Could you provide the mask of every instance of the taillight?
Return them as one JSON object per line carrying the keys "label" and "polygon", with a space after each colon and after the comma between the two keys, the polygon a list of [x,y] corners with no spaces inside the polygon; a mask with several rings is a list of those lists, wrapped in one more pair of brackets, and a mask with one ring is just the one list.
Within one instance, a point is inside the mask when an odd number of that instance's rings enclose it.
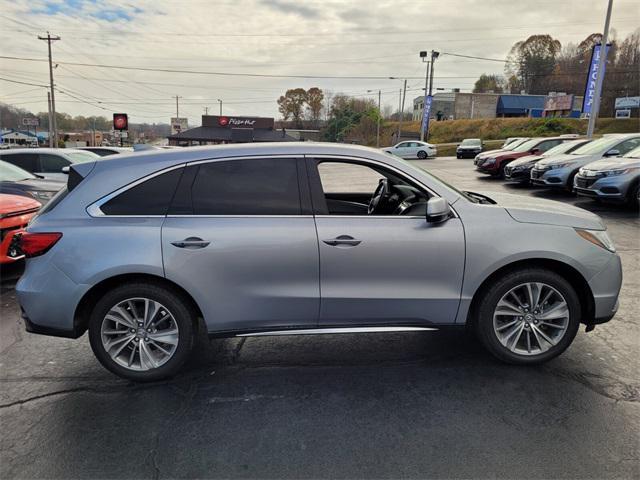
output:
{"label": "taillight", "polygon": [[62,236],[62,233],[56,232],[47,233],[29,232],[25,232],[21,234],[19,244],[20,249],[27,258],[35,257],[43,254],[53,247]]}

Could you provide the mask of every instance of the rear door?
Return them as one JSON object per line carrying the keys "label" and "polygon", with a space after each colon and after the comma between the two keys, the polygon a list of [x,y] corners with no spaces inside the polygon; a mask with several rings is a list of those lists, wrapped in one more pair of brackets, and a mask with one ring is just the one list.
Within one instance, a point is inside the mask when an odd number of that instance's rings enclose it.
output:
{"label": "rear door", "polygon": [[68,175],[63,172],[62,169],[71,165],[70,161],[61,155],[49,154],[39,154],[39,163],[40,165],[38,173],[46,178],[50,178],[60,180],[66,180]]}
{"label": "rear door", "polygon": [[200,162],[187,166],[162,229],[162,244],[165,275],[189,291],[202,309],[209,331],[254,330],[285,327],[312,327],[317,325],[319,306],[319,260],[317,236],[311,209],[305,166],[301,159],[285,158],[251,158]]}
{"label": "rear door", "polygon": [[21,168],[31,173],[37,173],[40,168],[38,158],[38,154],[34,153],[3,153],[2,156],[2,160],[12,164]]}

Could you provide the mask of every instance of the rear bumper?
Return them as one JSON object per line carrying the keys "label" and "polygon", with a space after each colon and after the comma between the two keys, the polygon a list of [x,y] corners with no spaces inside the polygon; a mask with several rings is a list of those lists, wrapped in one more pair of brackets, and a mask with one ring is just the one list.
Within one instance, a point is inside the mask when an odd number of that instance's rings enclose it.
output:
{"label": "rear bumper", "polygon": [[21,317],[25,325],[25,330],[30,333],[74,339],[78,338],[85,332],[79,329],[75,326],[70,329],[66,329],[46,326],[38,325],[32,322],[22,307],[21,308]]}

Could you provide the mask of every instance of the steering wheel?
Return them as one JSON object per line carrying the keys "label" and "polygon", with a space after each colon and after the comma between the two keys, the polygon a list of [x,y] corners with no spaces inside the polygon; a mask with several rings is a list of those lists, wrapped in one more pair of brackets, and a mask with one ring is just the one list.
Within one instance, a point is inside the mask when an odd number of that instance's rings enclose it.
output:
{"label": "steering wheel", "polygon": [[383,178],[379,180],[379,184],[373,194],[368,206],[368,214],[370,215],[376,212],[385,206],[388,202],[390,195],[390,189],[389,182],[387,178]]}

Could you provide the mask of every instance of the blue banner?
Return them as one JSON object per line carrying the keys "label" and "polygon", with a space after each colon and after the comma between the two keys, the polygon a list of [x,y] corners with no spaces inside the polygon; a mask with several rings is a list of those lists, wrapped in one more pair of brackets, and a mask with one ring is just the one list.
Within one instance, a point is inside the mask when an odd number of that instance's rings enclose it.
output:
{"label": "blue banner", "polygon": [[[598,70],[598,65],[601,53],[601,45],[599,44],[593,47],[591,62],[586,85],[582,108],[582,112],[586,114],[590,114],[593,103],[597,95],[600,96],[601,92],[596,92],[596,81]],[[611,46],[609,43],[606,48],[605,59],[601,74],[604,78],[606,67],[606,55],[608,55]]]}
{"label": "blue banner", "polygon": [[426,138],[429,126],[430,116],[433,97],[430,95],[425,95],[424,101],[424,105],[422,123],[422,132],[425,138]]}

